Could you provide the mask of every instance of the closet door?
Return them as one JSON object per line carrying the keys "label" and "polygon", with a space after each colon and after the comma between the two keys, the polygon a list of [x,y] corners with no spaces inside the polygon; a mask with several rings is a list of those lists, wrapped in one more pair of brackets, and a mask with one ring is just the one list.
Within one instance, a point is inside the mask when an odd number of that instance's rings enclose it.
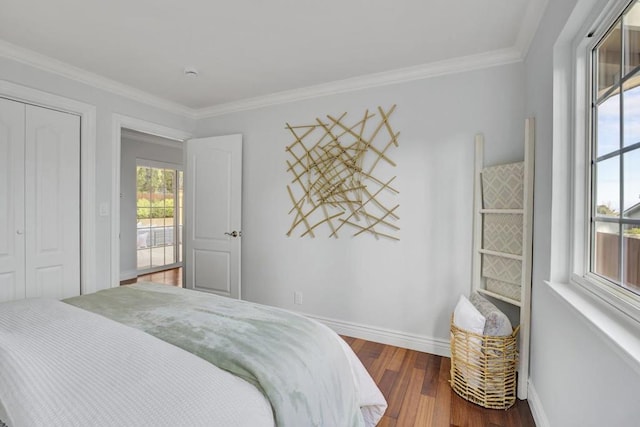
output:
{"label": "closet door", "polygon": [[24,226],[24,132],[25,124],[24,120],[25,108],[24,104],[0,98],[0,302],[25,298],[24,255],[25,245]]}
{"label": "closet door", "polygon": [[80,117],[73,115],[38,107],[26,105],[25,163],[25,231],[26,297],[39,296],[61,298],[80,295]]}

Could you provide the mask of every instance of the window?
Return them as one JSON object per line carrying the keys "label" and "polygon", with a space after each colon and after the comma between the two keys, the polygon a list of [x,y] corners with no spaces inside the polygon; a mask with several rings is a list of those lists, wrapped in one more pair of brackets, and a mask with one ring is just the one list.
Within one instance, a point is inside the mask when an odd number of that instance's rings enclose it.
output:
{"label": "window", "polygon": [[640,295],[640,0],[634,0],[616,19],[592,50],[591,87],[591,157],[590,182],[591,186],[590,219],[589,271],[613,286],[626,290],[631,295]]}
{"label": "window", "polygon": [[182,225],[183,173],[168,165],[163,166],[153,162],[138,160],[137,165],[137,200],[136,204],[137,228],[137,266],[139,272],[146,272],[155,271],[176,266],[182,261]]}

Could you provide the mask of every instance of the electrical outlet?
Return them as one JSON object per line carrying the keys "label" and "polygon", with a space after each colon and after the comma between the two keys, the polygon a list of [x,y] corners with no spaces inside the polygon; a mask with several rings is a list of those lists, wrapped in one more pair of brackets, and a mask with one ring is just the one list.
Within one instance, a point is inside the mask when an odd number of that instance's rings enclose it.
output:
{"label": "electrical outlet", "polygon": [[303,301],[303,296],[302,292],[298,291],[295,291],[294,294],[294,304],[301,305],[302,305]]}

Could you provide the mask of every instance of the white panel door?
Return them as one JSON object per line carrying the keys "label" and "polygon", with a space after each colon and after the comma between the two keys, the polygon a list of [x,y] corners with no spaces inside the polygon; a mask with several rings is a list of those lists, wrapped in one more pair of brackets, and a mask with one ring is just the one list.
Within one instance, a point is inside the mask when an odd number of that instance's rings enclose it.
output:
{"label": "white panel door", "polygon": [[25,298],[24,257],[24,145],[24,122],[25,108],[24,104],[0,98],[0,302]]}
{"label": "white panel door", "polygon": [[73,115],[38,107],[26,105],[25,165],[25,212],[26,294],[29,298],[38,296],[60,298],[75,296],[80,294],[80,117]]}
{"label": "white panel door", "polygon": [[242,135],[226,136],[195,139],[187,141],[185,155],[185,249],[185,287],[240,299],[241,233],[241,219]]}

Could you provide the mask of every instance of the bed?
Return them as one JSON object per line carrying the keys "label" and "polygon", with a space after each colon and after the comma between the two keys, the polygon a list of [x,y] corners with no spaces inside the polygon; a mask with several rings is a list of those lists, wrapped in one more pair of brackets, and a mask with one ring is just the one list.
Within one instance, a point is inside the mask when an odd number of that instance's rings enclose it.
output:
{"label": "bed", "polygon": [[61,301],[49,299],[30,299],[0,304],[0,426],[124,426],[295,426],[374,426],[387,408],[385,399],[361,363],[345,342],[326,326],[291,312],[271,307],[158,284],[144,283],[119,287]]}

